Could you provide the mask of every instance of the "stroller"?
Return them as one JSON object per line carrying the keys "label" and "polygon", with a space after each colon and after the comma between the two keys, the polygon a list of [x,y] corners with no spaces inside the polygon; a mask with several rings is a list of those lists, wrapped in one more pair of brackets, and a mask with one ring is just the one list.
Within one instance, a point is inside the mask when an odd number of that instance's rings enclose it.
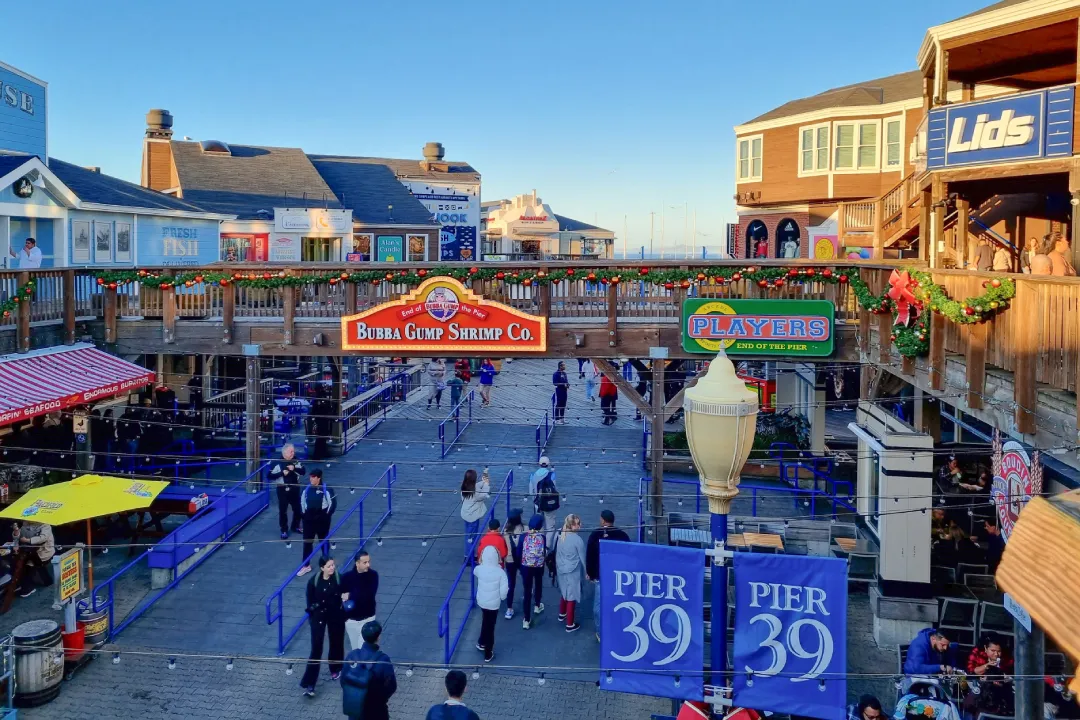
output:
{"label": "stroller", "polygon": [[927,720],[931,718],[935,720],[962,720],[962,715],[955,699],[959,696],[959,678],[912,677],[905,693],[899,698],[893,716],[893,720]]}

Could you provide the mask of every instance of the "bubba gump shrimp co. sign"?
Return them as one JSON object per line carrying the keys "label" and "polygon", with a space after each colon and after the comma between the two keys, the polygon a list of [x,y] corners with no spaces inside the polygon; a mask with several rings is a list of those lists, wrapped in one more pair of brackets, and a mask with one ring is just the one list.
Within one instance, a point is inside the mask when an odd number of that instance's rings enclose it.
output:
{"label": "bubba gump shrimp co. sign", "polygon": [[1042,493],[1042,469],[1038,451],[1030,459],[1024,447],[1013,440],[1002,444],[999,433],[995,432],[993,440],[993,478],[991,490],[991,499],[998,511],[1002,537],[1007,543],[1022,510],[1032,497]]}
{"label": "bubba gump shrimp co. sign", "polygon": [[413,292],[399,299],[388,302],[361,313],[341,318],[342,346],[345,350],[415,353],[500,353],[545,352],[547,348],[547,331],[546,318],[530,315],[503,304],[485,299],[452,278],[440,277],[426,280]]}

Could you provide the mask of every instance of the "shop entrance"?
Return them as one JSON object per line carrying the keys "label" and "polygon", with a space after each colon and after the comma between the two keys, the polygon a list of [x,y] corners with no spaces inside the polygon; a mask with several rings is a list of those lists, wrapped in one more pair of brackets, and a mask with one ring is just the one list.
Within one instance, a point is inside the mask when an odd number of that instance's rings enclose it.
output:
{"label": "shop entrance", "polygon": [[321,262],[338,261],[341,256],[341,237],[301,237],[301,261],[306,262]]}

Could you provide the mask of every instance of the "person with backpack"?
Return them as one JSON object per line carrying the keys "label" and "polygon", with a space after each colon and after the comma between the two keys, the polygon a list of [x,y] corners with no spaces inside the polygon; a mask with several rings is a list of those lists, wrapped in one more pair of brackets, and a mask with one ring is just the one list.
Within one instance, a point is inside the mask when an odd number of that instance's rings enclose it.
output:
{"label": "person with backpack", "polygon": [[543,612],[542,593],[546,554],[546,543],[542,530],[544,526],[544,517],[535,513],[529,521],[529,528],[521,540],[521,564],[524,594],[523,601],[523,628],[528,630],[531,626],[532,616]]}
{"label": "person with backpack", "polygon": [[530,493],[534,498],[534,506],[536,510],[543,518],[547,544],[549,548],[553,546],[558,527],[557,513],[560,507],[560,496],[554,481],[554,472],[551,467],[550,459],[546,456],[542,456],[539,461],[539,467],[530,478]]}
{"label": "person with backpack", "polygon": [[497,519],[493,518],[488,521],[487,530],[481,537],[477,547],[476,556],[478,563],[482,558],[483,551],[488,547],[493,547],[498,554],[498,561],[501,569],[509,553],[509,548],[507,544],[506,539],[501,529],[502,525]]}
{"label": "person with backpack", "polygon": [[465,673],[459,670],[452,670],[446,674],[444,681],[447,693],[448,699],[442,703],[431,707],[426,715],[425,720],[480,720],[478,714],[467,707],[462,701],[467,684],[467,677]]}
{"label": "person with backpack", "polygon": [[489,545],[484,549],[479,566],[472,568],[476,583],[476,591],[475,600],[482,613],[482,621],[480,634],[476,647],[484,653],[484,663],[490,663],[494,657],[495,627],[499,610],[503,601],[508,596],[508,580],[505,572],[500,565],[500,559],[496,548]]}
{"label": "person with backpack", "polygon": [[582,577],[586,562],[585,545],[577,531],[581,529],[581,521],[578,515],[570,514],[565,517],[562,531],[556,542],[555,557],[558,584],[561,592],[559,619],[566,622],[566,632],[571,633],[581,628],[580,624],[575,621],[575,610],[582,597]]}
{"label": "person with backpack", "polygon": [[597,640],[600,640],[601,613],[600,566],[600,548],[601,541],[606,540],[629,542],[630,538],[626,532],[614,526],[615,516],[611,510],[605,508],[601,513],[601,527],[593,531],[587,540],[585,566],[586,578],[595,585],[593,609]]}
{"label": "person with backpack", "polygon": [[[332,515],[336,508],[336,497],[331,489],[322,483],[323,473],[322,469],[313,469],[309,475],[309,485],[301,492],[300,503],[303,520],[303,556],[305,560],[311,555],[315,538],[323,540],[328,536],[331,527]],[[297,572],[298,578],[311,572],[310,561]]]}
{"label": "person with backpack", "polygon": [[525,534],[526,530],[522,520],[522,509],[516,508],[511,510],[504,528],[504,537],[509,553],[506,557],[505,570],[508,582],[507,609],[504,616],[506,620],[513,619],[514,613],[513,607],[514,593],[517,579],[522,567],[521,563],[522,557],[522,540]]}
{"label": "person with backpack", "polygon": [[351,651],[345,659],[345,666],[340,677],[343,694],[342,699],[343,714],[352,720],[389,720],[388,703],[396,691],[397,685],[393,664],[387,654],[379,649],[378,641],[382,632],[381,623],[373,620],[364,625],[362,632],[363,645]]}
{"label": "person with backpack", "polygon": [[342,598],[343,589],[333,558],[323,557],[319,559],[319,572],[308,581],[306,592],[306,610],[308,614],[311,634],[311,648],[308,663],[300,684],[305,696],[314,697],[314,691],[321,667],[324,636],[329,633],[329,666],[332,679],[336,681],[341,673],[344,650],[345,621]]}
{"label": "person with backpack", "polygon": [[460,489],[462,501],[460,515],[465,524],[465,559],[470,560],[470,549],[479,530],[480,521],[487,513],[488,509],[486,503],[490,495],[490,481],[486,467],[479,483],[477,483],[477,475],[475,470],[470,468],[465,473]]}

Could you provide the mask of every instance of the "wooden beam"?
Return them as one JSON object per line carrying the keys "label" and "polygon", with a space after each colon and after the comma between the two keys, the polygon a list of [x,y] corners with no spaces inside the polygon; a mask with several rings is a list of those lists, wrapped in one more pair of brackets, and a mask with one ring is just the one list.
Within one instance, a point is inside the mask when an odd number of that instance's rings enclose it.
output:
{"label": "wooden beam", "polygon": [[295,325],[296,295],[295,287],[286,285],[283,289],[283,315],[284,343],[289,345],[293,344]]}
{"label": "wooden beam", "polygon": [[961,93],[961,102],[967,103],[968,102],[972,102],[975,98],[974,94],[975,88],[975,83],[968,83],[966,82],[962,84]]}
{"label": "wooden beam", "polygon": [[964,182],[978,180],[1024,177],[1024,176],[1068,173],[1072,165],[1072,158],[1061,159],[1057,158],[1043,160],[1011,163],[1007,163],[978,167],[967,167],[951,169],[937,170],[932,172],[933,180],[940,180],[945,183],[954,182]]}
{"label": "wooden beam", "polygon": [[652,420],[651,424],[652,434],[651,438],[652,470],[650,490],[650,513],[655,520],[663,516],[663,481],[664,387],[665,365],[663,360],[653,360],[652,365]]}
{"label": "wooden beam", "polygon": [[63,271],[63,288],[62,286],[63,304],[64,341],[67,345],[75,343],[76,321],[76,309],[75,270],[68,269]]}
{"label": "wooden beam", "polygon": [[935,173],[932,182],[932,210],[933,214],[932,223],[930,258],[931,269],[937,268],[940,264],[938,256],[940,244],[944,237],[944,225],[945,209],[944,204],[947,187],[940,177],[940,173]]}
{"label": "wooden beam", "polygon": [[921,200],[919,214],[920,259],[931,266],[931,259],[932,255],[930,238],[931,234],[931,213],[932,195],[930,191],[926,190],[920,191]]}
{"label": "wooden beam", "polygon": [[883,198],[878,198],[874,204],[874,219],[873,252],[872,256],[874,260],[879,260],[883,258],[884,239],[884,202]]}
{"label": "wooden beam", "polygon": [[222,308],[222,320],[223,330],[221,342],[224,344],[232,344],[233,340],[236,293],[236,287],[231,283],[227,286],[221,286],[223,303]]}
{"label": "wooden beam", "polygon": [[103,310],[105,334],[105,343],[110,344],[117,342],[117,292],[116,288],[110,288],[106,286],[103,292]]}
{"label": "wooden beam", "polygon": [[956,201],[957,213],[957,220],[955,228],[958,252],[959,256],[957,266],[962,269],[967,266],[969,255],[969,231],[971,210],[969,200],[965,198],[958,198]]}
{"label": "wooden beam", "polygon": [[928,371],[932,389],[938,391],[945,391],[945,372],[946,368],[945,353],[945,316],[939,313],[931,313],[931,328]]}
{"label": "wooden beam", "polygon": [[177,318],[177,313],[175,289],[172,285],[161,290],[162,304],[163,342],[168,345],[174,343]]}
{"label": "wooden beam", "polygon": [[887,312],[878,315],[879,358],[879,361],[884,364],[889,364],[892,360],[892,347],[893,343],[891,339],[893,324],[893,316],[891,312]]}
{"label": "wooden beam", "polygon": [[345,297],[345,311],[346,315],[352,315],[357,313],[357,284],[350,280],[345,282],[344,281]]}
{"label": "wooden beam", "polygon": [[1010,312],[1013,316],[1012,329],[1013,334],[1012,345],[1014,352],[1014,401],[1016,405],[1015,416],[1017,430],[1024,434],[1034,434],[1036,430],[1036,405],[1037,401],[1036,370],[1036,362],[1039,351],[1038,344],[1040,323],[1033,321],[1040,316],[1041,309],[1038,305],[1038,290],[1034,283],[1018,282],[1016,286],[1016,294]]}
{"label": "wooden beam", "polygon": [[675,413],[682,407],[684,394],[686,390],[695,386],[701,376],[695,376],[688,381],[666,404],[664,410],[665,422],[668,422]]}
{"label": "wooden beam", "polygon": [[[28,298],[24,298],[19,303],[17,311],[17,345],[19,352],[29,352],[31,345],[31,333],[30,329],[31,317],[31,308],[33,300],[33,295]],[[17,287],[21,288],[25,287],[30,281],[31,277],[29,271],[23,271],[18,274]]]}
{"label": "wooden beam", "polygon": [[619,340],[618,335],[618,286],[609,284],[606,291],[607,301],[607,317],[608,347],[613,348],[618,347]]}
{"label": "wooden beam", "polygon": [[981,66],[976,70],[958,76],[954,76],[953,80],[961,80],[974,86],[975,82],[991,84],[995,81],[1024,75],[1031,72],[1050,68],[1071,65],[1077,61],[1077,51],[1073,48],[1046,53],[1039,53],[1037,48],[1031,48],[1031,52],[1026,54],[1021,58],[1009,58],[993,64]]}
{"label": "wooden beam", "polygon": [[612,364],[609,360],[601,358],[590,358],[596,367],[615,384],[620,392],[635,405],[642,414],[648,417],[652,416],[652,408],[640,395],[634,386],[630,384]]}
{"label": "wooden beam", "polygon": [[964,326],[967,345],[966,350],[966,370],[968,390],[967,401],[968,406],[973,409],[984,409],[983,394],[985,388],[985,376],[986,344],[988,332],[988,321]]}
{"label": "wooden beam", "polygon": [[541,317],[550,318],[551,304],[551,286],[547,283],[542,283],[536,286],[536,292],[538,300],[539,314]]}

